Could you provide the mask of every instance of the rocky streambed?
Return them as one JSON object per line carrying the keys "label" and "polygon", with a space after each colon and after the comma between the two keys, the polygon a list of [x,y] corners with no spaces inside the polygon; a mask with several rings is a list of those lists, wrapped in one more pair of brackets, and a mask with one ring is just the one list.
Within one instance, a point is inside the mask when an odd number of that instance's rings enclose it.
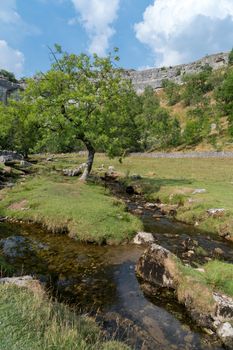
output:
{"label": "rocky streambed", "polygon": [[[99,246],[82,244],[64,235],[54,235],[34,225],[0,222],[0,245],[1,255],[5,262],[14,269],[6,270],[6,274],[20,276],[29,274],[40,280],[54,297],[75,307],[79,313],[87,313],[93,316],[101,326],[107,339],[117,338],[126,342],[136,350],[176,349],[185,350],[191,349],[202,350],[208,349],[217,350],[223,349],[222,343],[214,333],[197,326],[184,306],[178,303],[173,292],[166,288],[153,289],[154,285],[144,279],[139,283],[135,273],[136,266],[146,249],[144,245],[127,244],[119,246]],[[112,190],[116,195],[124,200],[129,211],[140,216],[144,224],[144,229],[152,234],[153,241],[178,256],[184,264],[195,267],[212,259],[218,258],[233,263],[233,252],[231,243],[199,231],[192,227],[168,219],[155,203],[148,203],[140,196],[129,191],[122,193],[122,188],[118,183],[114,183]]]}
{"label": "rocky streambed", "polygon": [[[178,304],[173,296],[162,292],[154,298],[145,296],[135,275],[135,266],[146,247],[133,245],[111,246],[98,246],[81,244],[63,235],[51,235],[38,227],[26,225],[11,224],[0,222],[1,254],[10,265],[14,267],[14,275],[25,275],[29,274],[40,280],[51,293],[61,301],[65,301],[76,308],[80,312],[87,313],[94,316],[103,329],[106,338],[115,337],[127,342],[134,349],[198,349],[222,349],[222,345],[214,335],[210,336],[197,327],[188,315],[184,307]],[[163,227],[160,232],[162,236]]]}

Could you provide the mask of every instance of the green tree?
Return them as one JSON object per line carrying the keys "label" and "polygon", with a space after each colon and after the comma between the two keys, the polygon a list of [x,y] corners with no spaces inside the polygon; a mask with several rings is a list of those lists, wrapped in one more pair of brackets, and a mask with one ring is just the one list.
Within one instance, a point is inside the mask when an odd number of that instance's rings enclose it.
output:
{"label": "green tree", "polygon": [[156,112],[155,117],[155,119],[152,128],[153,135],[156,137],[156,143],[158,148],[160,148],[164,149],[167,147],[172,146],[176,146],[179,144],[180,134],[180,126],[179,122],[176,118],[172,118],[169,113],[169,112],[164,108],[159,107]]}
{"label": "green tree", "polygon": [[222,109],[226,115],[233,115],[233,69],[228,69],[225,75],[225,78],[221,85],[217,90],[216,93],[216,97]]}
{"label": "green tree", "polygon": [[202,128],[198,120],[196,119],[191,119],[193,120],[188,120],[185,127],[183,135],[183,137],[185,144],[189,145],[193,145],[196,144],[201,141],[201,134]]}
{"label": "green tree", "polygon": [[184,85],[182,97],[186,106],[193,105],[201,102],[203,98],[204,94],[205,94],[213,89],[213,87],[210,80],[209,79],[211,75],[212,71],[212,68],[208,65],[206,65],[202,70],[201,72],[194,74],[189,74],[185,75],[183,79]]}
{"label": "green tree", "polygon": [[217,89],[216,94],[216,98],[218,102],[218,105],[220,109],[224,114],[228,116],[229,124],[229,131],[232,136],[233,134],[233,69],[229,68],[225,74],[225,78],[221,86]]}
{"label": "green tree", "polygon": [[8,149],[15,150],[21,153],[26,157],[28,156],[29,152],[32,152],[37,142],[40,138],[39,131],[39,126],[37,121],[32,111],[31,106],[26,103],[22,100],[16,101],[11,100],[7,106],[0,104],[0,147],[3,149]]}
{"label": "green tree", "polygon": [[179,120],[176,118],[175,118],[170,121],[170,123],[171,127],[169,128],[171,129],[170,136],[169,145],[174,146],[174,147],[179,145],[181,141],[181,129]]}
{"label": "green tree", "polygon": [[179,122],[176,118],[172,118],[169,113],[166,109],[160,106],[160,100],[158,96],[154,91],[152,87],[146,87],[145,91],[139,98],[140,105],[137,108],[138,112],[136,116],[136,122],[139,133],[140,133],[139,142],[143,151],[148,150],[165,148],[171,146],[175,146],[179,144],[180,140],[180,126]]}
{"label": "green tree", "polygon": [[79,55],[64,53],[59,45],[55,45],[55,52],[51,51],[54,61],[50,70],[44,74],[40,74],[35,78],[28,81],[25,95],[29,104],[33,106],[34,113],[42,129],[42,138],[61,134],[63,132],[69,140],[81,141],[85,146],[88,152],[88,156],[85,169],[81,179],[86,180],[91,171],[96,150],[102,149],[110,156],[121,156],[130,148],[135,141],[135,130],[134,117],[131,112],[130,106],[135,98],[135,93],[129,80],[123,78],[122,70],[115,67],[115,63],[118,62],[117,50],[115,50],[115,56],[110,55],[105,58],[101,58],[94,54],[93,57],[83,54]]}
{"label": "green tree", "polygon": [[155,122],[155,115],[157,110],[160,106],[160,102],[158,97],[154,91],[152,87],[148,86],[145,89],[142,95],[138,99],[136,115],[136,120],[137,126],[140,136],[139,142],[143,151],[150,149],[153,145],[153,141],[151,144],[151,137],[152,127]]}

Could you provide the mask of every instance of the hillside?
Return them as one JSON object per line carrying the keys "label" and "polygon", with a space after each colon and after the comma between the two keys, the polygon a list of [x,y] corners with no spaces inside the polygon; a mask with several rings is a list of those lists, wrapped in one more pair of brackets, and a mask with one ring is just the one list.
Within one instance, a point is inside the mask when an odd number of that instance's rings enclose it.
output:
{"label": "hillside", "polygon": [[233,66],[225,66],[214,71],[210,68],[204,69],[198,73],[187,74],[183,79],[183,86],[171,81],[164,81],[163,88],[156,90],[156,95],[160,102],[160,105],[167,110],[170,116],[178,121],[180,126],[181,136],[180,144],[175,147],[178,150],[195,150],[199,151],[218,150],[233,150],[232,133],[232,110],[231,103],[233,96],[232,94]]}
{"label": "hillside", "polygon": [[[223,53],[207,56],[193,63],[172,67],[151,69],[143,71],[129,71],[127,77],[132,80],[132,85],[126,80],[129,92],[123,97],[118,95],[122,101],[118,107],[125,109],[124,115],[127,132],[127,146],[123,142],[122,146],[129,152],[174,151],[203,150],[233,150],[232,140],[233,132],[233,108],[232,104],[233,98],[233,51],[229,53]],[[16,102],[18,89],[26,89],[26,85],[18,84],[0,76],[0,98],[6,105],[8,97],[12,97],[6,106],[1,105],[0,122],[5,127],[0,128],[0,143],[1,149],[11,149],[19,151],[25,154],[37,152],[67,152],[84,150],[85,148],[72,134],[71,129],[66,129],[67,125],[62,127],[64,135],[61,140],[61,125],[53,127],[56,132],[52,135],[44,132],[42,126],[38,127],[38,119],[36,114],[31,113],[35,106],[30,104],[32,100],[27,98],[28,93],[23,94],[26,102],[20,101]],[[94,120],[102,109],[101,103],[99,113],[88,95],[81,96],[85,101],[83,108],[85,113],[94,113]],[[116,124],[114,128],[109,129],[111,136],[108,142],[105,134],[104,139],[111,154],[115,152],[111,149],[112,133],[123,127],[119,117],[113,120]],[[107,108],[112,108],[113,115],[117,115],[116,106],[112,104],[112,93],[110,97],[105,96],[103,101],[111,101]],[[97,142],[94,137],[95,151],[104,152],[103,142]],[[121,81],[122,73],[113,68],[114,75],[118,73]],[[109,115],[107,112],[106,121],[101,126],[109,124]],[[69,108],[69,113],[75,113],[75,118],[80,114]],[[75,70],[74,80],[75,84],[79,84]],[[116,142],[117,148],[121,142],[117,134]],[[29,85],[34,83],[34,79],[28,79]],[[103,83],[108,84],[105,76]],[[94,92],[93,98],[99,98]],[[108,80],[112,77],[108,72]],[[54,84],[57,86],[57,77]],[[68,117],[69,122],[74,120]],[[60,114],[61,108],[56,112]],[[87,82],[92,82],[88,77]],[[16,89],[16,94],[11,95]],[[46,96],[48,92],[45,86]],[[106,133],[106,127],[102,130]],[[95,74],[92,69],[91,75]],[[105,95],[108,90],[104,90]],[[97,75],[99,80],[99,71]]]}

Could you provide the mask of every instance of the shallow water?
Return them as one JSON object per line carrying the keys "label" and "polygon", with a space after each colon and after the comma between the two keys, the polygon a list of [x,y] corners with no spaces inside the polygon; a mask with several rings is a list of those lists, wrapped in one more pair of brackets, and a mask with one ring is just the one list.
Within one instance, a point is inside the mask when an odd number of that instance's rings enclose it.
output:
{"label": "shallow water", "polygon": [[[89,313],[96,316],[97,320],[103,325],[110,335],[127,341],[135,349],[161,349],[165,350],[176,349],[194,349],[198,350],[205,349],[218,350],[222,349],[220,345],[193,325],[182,307],[178,305],[172,297],[159,296],[156,300],[151,301],[144,296],[134,273],[135,264],[145,248],[130,245],[114,246],[98,246],[81,244],[63,235],[52,235],[35,226],[0,223],[0,239],[16,236],[27,238],[25,242],[20,244],[30,245],[30,249],[24,250],[19,248],[21,256],[8,258],[16,269],[18,274],[32,274],[41,279],[60,300],[68,302],[80,311]],[[163,235],[163,224],[160,228],[156,227],[157,234]],[[183,227],[184,235],[187,229]],[[171,232],[176,234],[176,230]]]}

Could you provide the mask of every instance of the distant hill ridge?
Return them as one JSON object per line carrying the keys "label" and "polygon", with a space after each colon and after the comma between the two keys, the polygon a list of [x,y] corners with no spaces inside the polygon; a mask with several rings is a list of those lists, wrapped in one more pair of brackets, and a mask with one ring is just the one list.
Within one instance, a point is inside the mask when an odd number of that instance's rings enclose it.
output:
{"label": "distant hill ridge", "polygon": [[201,71],[205,65],[209,65],[215,70],[228,65],[229,52],[225,53],[219,53],[203,57],[202,59],[193,62],[188,64],[183,64],[175,66],[158,68],[154,68],[140,71],[132,70],[127,71],[137,92],[142,93],[146,86],[150,86],[156,89],[162,88],[162,82],[166,79],[171,80],[179,84],[183,83],[182,82],[182,76],[186,74],[190,74],[197,73]]}
{"label": "distant hill ridge", "polygon": [[[127,75],[131,79],[137,93],[142,93],[146,86],[151,86],[154,90],[161,88],[163,80],[168,79],[180,84],[182,83],[182,76],[185,74],[197,73],[206,65],[210,66],[214,69],[218,69],[227,65],[229,53],[219,53],[214,55],[206,56],[201,59],[189,64],[183,64],[171,67],[154,68],[145,70],[138,71],[134,70],[127,70]],[[21,88],[23,88],[23,84],[19,83],[14,83],[1,76],[0,77],[0,101],[6,102],[8,97],[15,91]]]}

